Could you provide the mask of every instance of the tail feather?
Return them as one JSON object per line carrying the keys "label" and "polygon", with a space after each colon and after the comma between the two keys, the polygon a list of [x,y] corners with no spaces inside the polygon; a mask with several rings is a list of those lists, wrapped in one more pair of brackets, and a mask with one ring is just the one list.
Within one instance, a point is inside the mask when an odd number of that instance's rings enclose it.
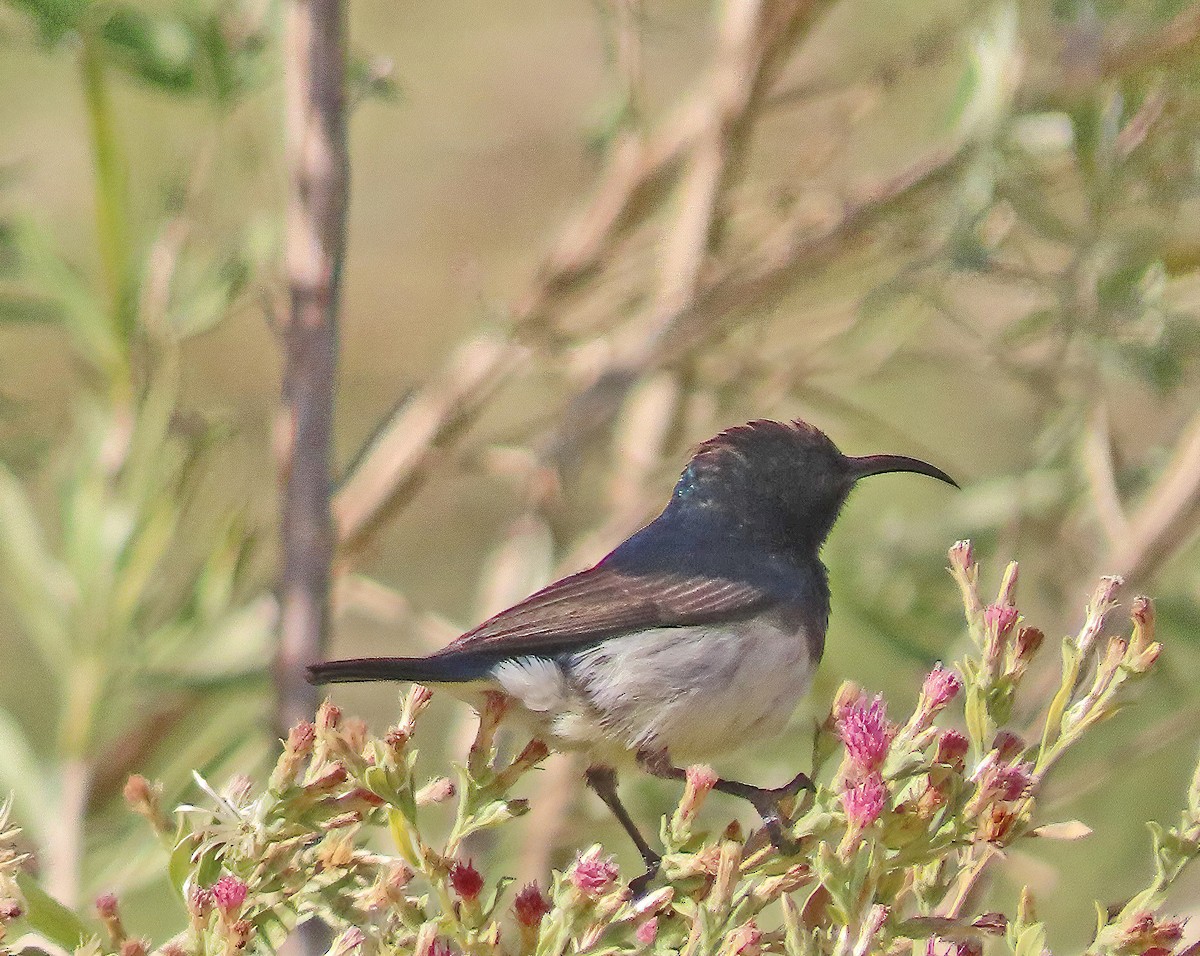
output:
{"label": "tail feather", "polygon": [[405,681],[423,683],[450,683],[474,680],[483,677],[488,668],[479,661],[471,661],[458,656],[447,655],[419,658],[370,658],[338,660],[316,663],[308,667],[308,680],[314,684],[381,681]]}

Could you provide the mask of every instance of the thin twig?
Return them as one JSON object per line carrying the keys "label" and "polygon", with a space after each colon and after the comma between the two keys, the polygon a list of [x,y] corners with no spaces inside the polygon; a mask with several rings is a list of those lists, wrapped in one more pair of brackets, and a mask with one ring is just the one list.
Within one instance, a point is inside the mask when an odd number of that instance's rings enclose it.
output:
{"label": "thin twig", "polygon": [[1128,524],[1116,486],[1112,458],[1111,439],[1107,411],[1103,405],[1097,405],[1086,428],[1084,451],[1084,462],[1094,505],[1110,546],[1114,546],[1125,537],[1128,531]]}
{"label": "thin twig", "polygon": [[1196,414],[1181,434],[1173,457],[1154,486],[1130,517],[1128,533],[1119,539],[1104,564],[1104,573],[1124,577],[1127,587],[1135,587],[1151,577],[1181,549],[1200,529],[1200,414]]}

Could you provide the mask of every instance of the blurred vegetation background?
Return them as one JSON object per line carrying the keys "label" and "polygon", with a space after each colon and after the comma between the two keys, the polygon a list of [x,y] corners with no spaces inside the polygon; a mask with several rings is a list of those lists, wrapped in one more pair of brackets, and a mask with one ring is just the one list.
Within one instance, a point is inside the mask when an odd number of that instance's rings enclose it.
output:
{"label": "blurred vegetation background", "polygon": [[[1174,816],[1195,751],[1200,714],[1200,323],[1200,5],[1182,2],[791,0],[418,1],[348,7],[347,100],[351,179],[334,442],[337,534],[330,655],[417,653],[432,648],[562,572],[583,567],[657,512],[694,443],[752,417],[807,418],[850,453],[898,452],[929,458],[963,482],[961,494],[897,476],[863,484],[825,550],[835,597],[828,651],[810,701],[784,742],[759,745],[725,766],[766,784],[789,778],[807,756],[809,726],[845,677],[907,706],[932,662],[955,660],[965,635],[944,549],[966,536],[997,578],[1009,558],[1022,563],[1022,608],[1049,633],[1074,631],[1096,574],[1119,573],[1158,600],[1165,658],[1149,694],[1061,767],[1050,803],[1096,829],[1089,839],[1011,858],[994,891],[1030,884],[1064,947],[1081,946],[1094,919],[1092,899],[1115,903],[1149,868],[1143,821]],[[162,780],[172,801],[188,795],[193,767],[211,778],[264,772],[275,744],[272,656],[278,627],[281,331],[286,322],[283,6],[273,0],[5,0],[0,5],[0,649],[0,789],[11,789],[50,888],[76,906],[120,888],[130,923],[153,933],[177,921],[156,847],[120,799],[129,772]],[[541,775],[519,843],[477,847],[514,875],[532,879],[599,835],[614,849],[625,842],[561,756]],[[438,701],[445,739],[422,744],[430,772],[462,751],[471,716],[453,702]],[[353,686],[337,700],[381,729],[397,711],[393,689]],[[624,785],[642,817],[670,807],[675,795],[662,782],[628,779]],[[1200,910],[1200,886],[1178,908]],[[742,812],[714,799],[710,814]]]}

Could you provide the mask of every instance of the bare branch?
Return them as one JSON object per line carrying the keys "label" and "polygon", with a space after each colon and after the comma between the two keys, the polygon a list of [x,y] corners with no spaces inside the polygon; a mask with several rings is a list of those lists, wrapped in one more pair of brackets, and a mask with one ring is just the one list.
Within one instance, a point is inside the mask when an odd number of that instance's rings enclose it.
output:
{"label": "bare branch", "polygon": [[330,577],[334,538],[330,511],[332,426],[340,276],[344,250],[348,175],[344,107],[344,14],[340,0],[290,0],[286,26],[287,147],[289,180],[286,257],[290,291],[290,315],[284,330],[285,358],[281,428],[284,482],[282,524],[281,636],[274,673],[279,697],[277,719],[281,730],[312,715],[317,703],[316,691],[304,680],[303,667],[319,656],[327,632]]}
{"label": "bare branch", "polygon": [[1174,456],[1137,510],[1130,516],[1128,533],[1121,538],[1105,563],[1105,573],[1120,575],[1131,588],[1152,576],[1192,539],[1200,527],[1200,413],[1190,422],[1179,439]]}
{"label": "bare branch", "polygon": [[1084,463],[1094,504],[1110,546],[1114,546],[1125,537],[1128,531],[1128,524],[1115,483],[1108,416],[1104,405],[1098,405],[1094,411],[1086,430],[1084,453]]}

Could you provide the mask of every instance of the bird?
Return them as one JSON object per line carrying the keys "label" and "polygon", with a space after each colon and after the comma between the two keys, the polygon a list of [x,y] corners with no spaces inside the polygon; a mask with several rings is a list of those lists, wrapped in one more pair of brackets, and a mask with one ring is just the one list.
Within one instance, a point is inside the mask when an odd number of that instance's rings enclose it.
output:
{"label": "bird", "polygon": [[[909,471],[959,487],[946,472],[922,460],[901,455],[845,456],[821,430],[803,421],[756,420],[724,430],[695,449],[662,512],[591,567],[562,578],[490,618],[428,656],[333,660],[310,666],[312,682],[410,681],[444,689],[481,710],[488,693],[503,693],[512,716],[553,749],[584,752],[590,762],[584,779],[625,828],[648,867],[641,886],[656,874],[661,861],[618,798],[617,773],[633,766],[665,779],[684,779],[680,763],[703,761],[781,733],[806,692],[823,653],[831,603],[828,575],[819,553],[853,487],[862,477]],[[714,789],[747,799],[758,811],[772,840],[783,846],[781,801],[813,786],[805,773],[778,788],[763,788],[720,777]]]}

